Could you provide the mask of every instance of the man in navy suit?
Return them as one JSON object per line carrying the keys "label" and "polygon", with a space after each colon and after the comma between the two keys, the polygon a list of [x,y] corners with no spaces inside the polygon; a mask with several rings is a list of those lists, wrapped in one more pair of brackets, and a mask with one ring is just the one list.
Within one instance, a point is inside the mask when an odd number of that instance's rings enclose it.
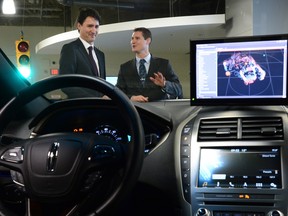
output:
{"label": "man in navy suit", "polygon": [[[79,14],[76,23],[79,34],[79,38],[63,46],[61,51],[59,64],[60,66],[59,70],[59,74],[81,74],[100,77],[106,80],[105,57],[103,52],[98,49],[94,46],[94,42],[97,36],[99,31],[100,19],[98,12],[92,9],[88,8],[89,9],[82,9]],[[86,89],[74,88],[70,88],[68,89],[62,89],[62,91],[70,97],[101,96],[94,91]],[[93,59],[89,59],[89,47],[91,47]]]}
{"label": "man in navy suit", "polygon": [[[133,59],[121,65],[119,70],[117,83],[116,86],[122,90],[132,101],[144,102],[160,100],[165,99],[170,99],[183,98],[182,87],[176,74],[173,70],[172,67],[167,59],[160,58],[152,56],[149,51],[149,47],[151,43],[152,39],[152,35],[150,30],[146,28],[135,28],[132,35],[131,41],[131,45],[132,51],[136,54],[136,58]],[[140,62],[145,60],[144,65],[145,67],[143,76],[141,72],[142,71]]]}

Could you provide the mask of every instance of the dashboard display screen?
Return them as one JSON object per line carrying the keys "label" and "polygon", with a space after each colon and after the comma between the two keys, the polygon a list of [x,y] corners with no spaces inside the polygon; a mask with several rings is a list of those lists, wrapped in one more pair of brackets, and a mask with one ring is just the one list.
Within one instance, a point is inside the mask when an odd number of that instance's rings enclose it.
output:
{"label": "dashboard display screen", "polygon": [[239,148],[201,148],[200,165],[198,179],[198,187],[217,188],[256,188],[277,189],[282,188],[281,177],[281,156],[279,147],[265,147],[260,149],[256,147],[243,147]]}

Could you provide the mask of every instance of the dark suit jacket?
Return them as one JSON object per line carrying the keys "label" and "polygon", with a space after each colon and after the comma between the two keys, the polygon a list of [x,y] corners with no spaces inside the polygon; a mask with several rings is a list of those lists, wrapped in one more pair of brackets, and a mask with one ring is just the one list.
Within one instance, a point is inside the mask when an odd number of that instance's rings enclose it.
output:
{"label": "dark suit jacket", "polygon": [[[146,78],[144,87],[143,88],[137,71],[136,64],[136,59],[131,60],[121,65],[119,71],[118,78],[116,86],[122,90],[129,98],[134,95],[141,95],[149,97],[148,101],[152,101],[164,99],[168,99],[183,98],[182,87],[177,76],[173,70],[168,60],[163,58],[151,57],[150,65],[147,77]],[[149,77],[154,77],[154,73],[158,73],[156,72],[161,72],[166,80],[166,85],[165,89],[162,89],[151,81],[150,81]]]}
{"label": "dark suit jacket", "polygon": [[[89,60],[88,54],[83,44],[79,38],[78,39],[67,44],[63,45],[60,55],[59,68],[59,74],[82,74],[92,76],[96,76],[93,72],[92,66]],[[99,96],[98,94],[94,95],[93,91],[76,88],[71,88],[67,89],[62,89],[69,97],[73,97],[94,96]],[[106,80],[105,57],[103,52],[94,47],[95,52],[98,60],[99,66],[100,77]]]}

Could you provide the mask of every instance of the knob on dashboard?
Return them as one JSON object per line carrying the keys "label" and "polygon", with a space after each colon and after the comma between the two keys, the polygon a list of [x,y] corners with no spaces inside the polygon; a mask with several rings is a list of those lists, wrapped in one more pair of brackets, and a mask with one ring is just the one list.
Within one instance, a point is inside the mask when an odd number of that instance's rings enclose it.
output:
{"label": "knob on dashboard", "polygon": [[204,208],[201,208],[197,210],[196,216],[210,216],[210,211]]}
{"label": "knob on dashboard", "polygon": [[284,215],[281,211],[275,210],[270,211],[267,215],[268,216],[284,216]]}

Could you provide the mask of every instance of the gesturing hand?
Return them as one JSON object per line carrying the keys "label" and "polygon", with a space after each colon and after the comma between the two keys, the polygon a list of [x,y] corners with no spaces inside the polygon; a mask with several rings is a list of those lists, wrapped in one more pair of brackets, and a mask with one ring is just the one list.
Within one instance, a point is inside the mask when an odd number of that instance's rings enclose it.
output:
{"label": "gesturing hand", "polygon": [[150,77],[150,80],[156,85],[161,87],[162,88],[166,87],[165,86],[166,79],[165,78],[161,72],[156,72],[158,73],[154,73],[154,77]]}

